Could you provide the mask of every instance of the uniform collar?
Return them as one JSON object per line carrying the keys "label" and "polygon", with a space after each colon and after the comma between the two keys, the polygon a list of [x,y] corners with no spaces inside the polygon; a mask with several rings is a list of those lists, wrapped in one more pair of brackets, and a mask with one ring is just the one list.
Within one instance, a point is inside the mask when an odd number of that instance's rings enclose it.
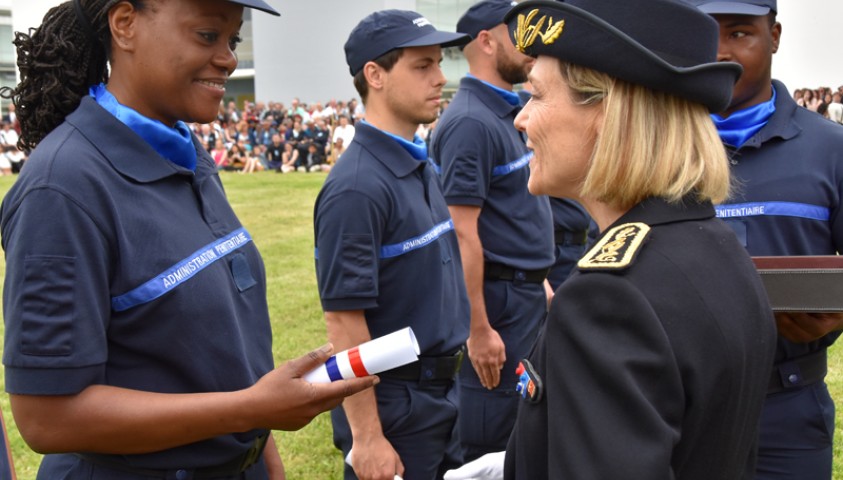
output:
{"label": "uniform collar", "polygon": [[798,124],[795,118],[795,113],[799,107],[787,90],[786,86],[781,82],[773,79],[772,84],[776,92],[775,112],[764,127],[757,133],[745,142],[741,148],[748,148],[746,147],[759,148],[764,143],[774,138],[780,138],[784,140],[792,139],[801,133],[802,129]]}
{"label": "uniform collar", "polygon": [[357,143],[371,154],[386,167],[398,178],[403,178],[413,173],[426,163],[415,159],[391,136],[387,133],[366,122],[359,122],[355,127],[355,135],[353,143]]}
{"label": "uniform collar", "polygon": [[605,231],[609,231],[612,227],[623,224],[638,222],[653,226],[663,224],[686,221],[702,220],[715,217],[714,207],[710,201],[701,202],[695,199],[693,195],[688,195],[678,203],[670,203],[659,197],[651,197],[644,200],[633,207]]}
{"label": "uniform collar", "polygon": [[176,174],[192,176],[193,172],[163,158],[145,141],[127,126],[104,109],[90,96],[84,96],[81,101],[79,108],[67,117],[67,122],[72,125],[101,152],[118,172],[139,182],[150,183]]}
{"label": "uniform collar", "polygon": [[474,76],[466,76],[461,79],[460,88],[473,92],[478,98],[482,102],[494,113],[501,118],[509,116],[518,110],[520,106],[511,104],[507,101],[489,85]]}

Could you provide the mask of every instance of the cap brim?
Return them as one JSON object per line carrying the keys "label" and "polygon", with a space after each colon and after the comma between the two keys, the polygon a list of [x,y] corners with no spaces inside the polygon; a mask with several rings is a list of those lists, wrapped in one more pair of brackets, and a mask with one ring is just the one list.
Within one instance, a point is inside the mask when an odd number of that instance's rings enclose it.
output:
{"label": "cap brim", "polygon": [[263,11],[271,14],[276,16],[280,16],[280,13],[271,7],[269,4],[262,0],[227,0],[231,2],[242,5],[245,7],[251,8]]}
{"label": "cap brim", "polygon": [[772,10],[768,7],[752,5],[744,3],[728,2],[713,2],[709,3],[701,4],[696,7],[707,14],[725,14],[742,15],[761,16],[766,15]]}
{"label": "cap brim", "polygon": [[471,36],[466,34],[438,31],[434,31],[430,33],[414,39],[397,46],[395,48],[417,47],[437,45],[444,47],[460,46],[466,44],[471,41]]}

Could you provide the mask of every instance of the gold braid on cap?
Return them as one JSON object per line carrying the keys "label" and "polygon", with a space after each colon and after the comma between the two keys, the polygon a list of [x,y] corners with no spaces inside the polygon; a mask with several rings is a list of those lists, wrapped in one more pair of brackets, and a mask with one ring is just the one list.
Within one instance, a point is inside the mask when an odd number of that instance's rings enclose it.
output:
{"label": "gold braid on cap", "polygon": [[539,35],[545,45],[551,45],[558,39],[563,32],[565,21],[563,20],[554,23],[551,16],[544,32],[540,31],[548,17],[547,15],[543,15],[535,24],[530,24],[539,13],[539,9],[534,9],[526,15],[519,13],[517,28],[513,33],[515,41],[516,47],[520,52],[525,53],[527,48],[533,45]]}

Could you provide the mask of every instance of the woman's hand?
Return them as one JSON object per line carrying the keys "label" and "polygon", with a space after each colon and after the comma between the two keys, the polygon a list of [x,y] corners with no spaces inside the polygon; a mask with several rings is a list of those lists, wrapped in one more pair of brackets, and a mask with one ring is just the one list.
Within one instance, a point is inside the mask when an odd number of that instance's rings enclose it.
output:
{"label": "woman's hand", "polygon": [[371,387],[379,381],[377,377],[371,376],[346,380],[341,380],[324,384],[312,384],[302,378],[305,374],[326,362],[333,352],[333,347],[329,344],[296,359],[288,361],[265,375],[253,386],[248,389],[254,414],[258,419],[255,425],[276,430],[297,430],[308,424],[316,415],[334,408],[340,404],[344,398]]}

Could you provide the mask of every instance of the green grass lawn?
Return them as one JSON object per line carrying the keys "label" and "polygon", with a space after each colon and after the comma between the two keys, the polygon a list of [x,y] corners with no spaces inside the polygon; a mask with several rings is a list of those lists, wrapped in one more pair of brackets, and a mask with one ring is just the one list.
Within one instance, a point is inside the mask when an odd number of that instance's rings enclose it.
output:
{"label": "green grass lawn", "polygon": [[[312,219],[313,203],[325,177],[323,173],[281,175],[267,172],[252,174],[223,173],[222,177],[230,200],[245,227],[249,230],[263,255],[267,270],[268,300],[273,328],[275,358],[277,363],[296,357],[325,342],[326,338],[316,287],[313,256]],[[275,432],[275,438],[285,462],[289,480],[307,479],[326,480],[341,478],[341,456],[332,446],[330,420],[326,413],[298,432]],[[6,395],[0,395],[0,405],[7,426],[18,478],[24,480],[34,479],[40,457],[27,448],[16,430]],[[843,398],[843,356],[834,347],[830,353],[828,383],[835,398]],[[843,478],[841,443],[839,434],[835,446],[835,478]],[[16,177],[0,177],[0,196],[4,196]],[[837,429],[841,432],[843,413],[837,416]],[[0,275],[6,265],[0,258]]]}

